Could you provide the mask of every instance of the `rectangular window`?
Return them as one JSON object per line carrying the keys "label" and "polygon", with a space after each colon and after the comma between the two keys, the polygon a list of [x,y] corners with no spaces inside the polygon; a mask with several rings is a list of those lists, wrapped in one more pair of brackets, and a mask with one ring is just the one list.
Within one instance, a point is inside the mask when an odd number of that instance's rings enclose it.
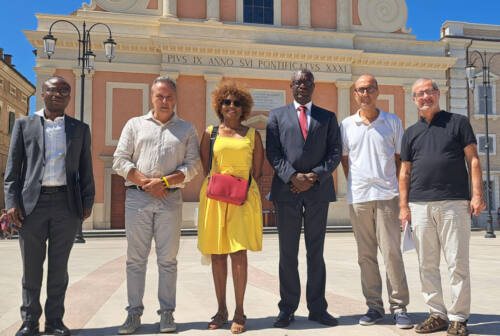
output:
{"label": "rectangular window", "polygon": [[17,96],[17,90],[15,86],[11,84],[10,87],[10,94],[14,96]]}
{"label": "rectangular window", "polygon": [[[486,154],[486,135],[484,134],[477,134],[476,136],[478,151],[479,154]],[[496,155],[496,134],[489,134],[488,139],[489,137],[489,147],[490,155]]]}
{"label": "rectangular window", "polygon": [[[476,93],[474,99],[477,99],[476,108],[476,114],[484,115],[486,112],[485,87],[480,83],[477,87]],[[496,85],[487,87],[487,103],[488,115],[492,115],[496,114],[496,107],[494,103],[496,100],[496,95],[495,93]]]}
{"label": "rectangular window", "polygon": [[268,24],[272,25],[274,20],[273,0],[244,0],[244,13],[243,17],[245,23],[251,23]]}
{"label": "rectangular window", "polygon": [[15,113],[13,112],[9,112],[9,127],[8,134],[10,135],[12,132],[15,120]]}

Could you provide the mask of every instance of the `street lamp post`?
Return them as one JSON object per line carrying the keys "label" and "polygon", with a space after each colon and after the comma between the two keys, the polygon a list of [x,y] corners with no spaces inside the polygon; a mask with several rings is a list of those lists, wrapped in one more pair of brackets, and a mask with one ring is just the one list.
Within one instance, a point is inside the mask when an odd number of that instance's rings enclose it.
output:
{"label": "street lamp post", "polygon": [[[90,31],[97,25],[101,25],[107,28],[109,35],[108,39],[103,42],[104,43],[105,55],[110,63],[114,57],[114,54],[116,43],[113,39],[110,27],[103,23],[95,23],[87,29],[85,21],[83,22],[82,31],[74,24],[67,20],[56,20],[50,25],[48,34],[43,37],[44,43],[44,50],[50,60],[50,58],[54,53],[57,39],[52,34],[52,27],[58,23],[66,23],[72,26],[78,32],[78,64],[81,65],[81,85],[80,108],[80,120],[84,123],[84,106],[85,84],[85,73],[86,69],[90,73],[94,68],[95,58],[96,56],[92,50]],[[82,223],[81,221],[75,238],[75,242],[80,243],[85,243],[82,231]]]}
{"label": "street lamp post", "polygon": [[483,95],[485,110],[485,133],[486,137],[485,141],[486,157],[486,164],[487,178],[486,182],[487,194],[487,221],[485,238],[496,238],[494,231],[491,210],[491,196],[490,173],[490,145],[489,140],[488,117],[488,93],[490,86],[490,66],[492,59],[500,54],[500,53],[490,54],[489,59],[486,50],[482,53],[476,50],[471,53],[471,61],[466,67],[466,74],[468,81],[469,88],[473,91],[475,87],[476,69],[474,64],[478,59],[481,61],[482,69],[483,85],[484,95]]}

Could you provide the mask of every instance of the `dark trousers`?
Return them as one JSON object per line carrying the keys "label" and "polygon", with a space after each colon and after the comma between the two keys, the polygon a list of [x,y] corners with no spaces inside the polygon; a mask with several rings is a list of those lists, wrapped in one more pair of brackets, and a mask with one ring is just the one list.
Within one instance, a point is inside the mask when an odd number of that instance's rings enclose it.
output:
{"label": "dark trousers", "polygon": [[306,249],[307,253],[307,282],[306,291],[307,307],[312,314],[326,311],[327,305],[325,294],[326,270],[323,255],[326,226],[329,202],[317,202],[319,201],[304,200],[289,202],[275,201],[274,204],[277,211],[280,256],[279,267],[280,291],[281,300],[278,305],[280,310],[291,314],[298,308],[301,292],[300,281],[298,269],[298,256],[300,235],[303,222]]}
{"label": "dark trousers", "polygon": [[67,192],[58,192],[50,194],[40,194],[38,202],[32,213],[24,219],[22,227],[19,232],[19,240],[23,263],[22,298],[21,314],[23,321],[38,321],[42,313],[40,302],[40,295],[43,273],[43,266],[46,255],[48,243],[47,299],[45,305],[45,315],[47,320],[62,318],[64,314],[64,300],[68,282],[67,264],[80,218],[68,209]]}

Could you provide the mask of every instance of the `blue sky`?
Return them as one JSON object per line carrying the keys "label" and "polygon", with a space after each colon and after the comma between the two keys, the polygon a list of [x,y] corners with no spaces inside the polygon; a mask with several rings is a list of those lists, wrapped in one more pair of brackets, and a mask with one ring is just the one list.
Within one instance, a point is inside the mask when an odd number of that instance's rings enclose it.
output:
{"label": "blue sky", "polygon": [[[35,57],[32,52],[32,47],[21,30],[35,30],[37,25],[34,13],[68,14],[80,7],[83,1],[89,4],[90,0],[22,0],[12,1],[3,0],[0,16],[0,47],[4,49],[4,53],[13,54],[13,63],[20,72],[33,83],[35,83],[35,74],[33,70],[35,63]],[[408,18],[407,27],[412,29],[412,34],[416,35],[418,40],[438,40],[440,36],[440,26],[446,21],[460,21],[490,24],[500,24],[500,0],[478,0],[474,1],[458,0],[407,0],[408,12]]]}

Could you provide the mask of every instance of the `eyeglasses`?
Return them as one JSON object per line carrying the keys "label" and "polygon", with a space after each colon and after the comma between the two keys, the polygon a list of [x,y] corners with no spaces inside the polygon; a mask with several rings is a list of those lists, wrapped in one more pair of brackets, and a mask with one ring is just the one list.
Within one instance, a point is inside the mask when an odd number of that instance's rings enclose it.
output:
{"label": "eyeglasses", "polygon": [[360,94],[364,94],[365,92],[369,94],[374,93],[376,90],[377,92],[377,87],[373,86],[368,86],[370,87],[365,87],[355,88],[354,91]]}
{"label": "eyeglasses", "polygon": [[236,107],[241,107],[241,102],[237,100],[224,99],[222,102],[223,105],[230,106],[231,104],[231,103]]}
{"label": "eyeglasses", "polygon": [[304,86],[309,87],[313,86],[314,84],[314,82],[309,80],[306,80],[302,81],[292,81],[292,86],[294,86],[298,87],[303,84]]}
{"label": "eyeglasses", "polygon": [[416,92],[414,92],[414,96],[420,98],[425,96],[423,95],[427,95],[429,96],[435,94],[437,90],[433,89],[429,89],[427,90]]}
{"label": "eyeglasses", "polygon": [[70,89],[66,88],[61,88],[59,89],[54,87],[50,87],[45,89],[45,92],[51,94],[51,95],[55,95],[57,92],[60,96],[65,97],[69,96],[70,92],[71,92]]}

